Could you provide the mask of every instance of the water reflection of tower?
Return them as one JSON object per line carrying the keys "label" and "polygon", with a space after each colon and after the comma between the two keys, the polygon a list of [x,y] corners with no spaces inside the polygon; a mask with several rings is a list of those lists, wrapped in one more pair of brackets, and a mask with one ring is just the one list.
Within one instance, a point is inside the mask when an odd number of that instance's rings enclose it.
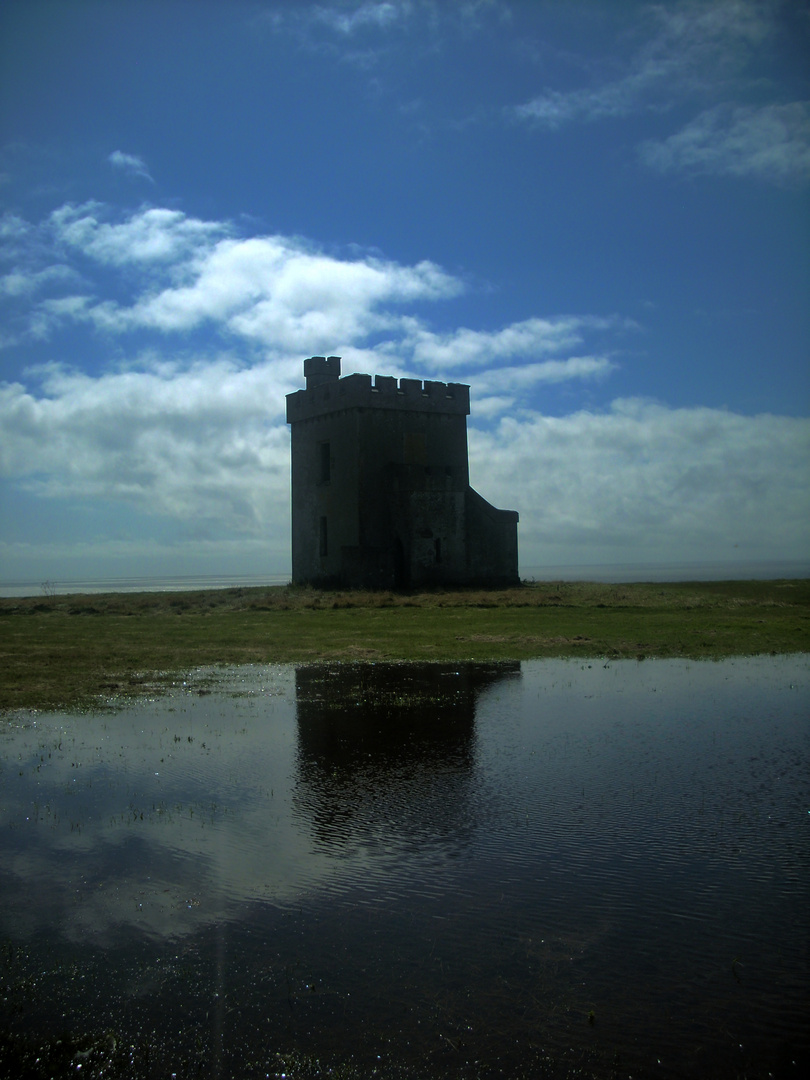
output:
{"label": "water reflection of tower", "polygon": [[293,802],[296,814],[305,821],[317,845],[337,855],[359,848],[387,848],[417,845],[462,846],[484,811],[486,793],[475,787],[475,706],[482,692],[503,678],[520,676],[518,662],[483,664],[348,664],[307,666],[296,669],[298,740],[297,772]]}

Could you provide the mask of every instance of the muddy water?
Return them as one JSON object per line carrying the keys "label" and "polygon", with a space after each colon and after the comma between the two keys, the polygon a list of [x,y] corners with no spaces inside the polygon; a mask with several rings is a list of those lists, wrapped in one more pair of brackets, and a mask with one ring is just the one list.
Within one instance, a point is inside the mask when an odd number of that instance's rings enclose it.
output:
{"label": "muddy water", "polygon": [[166,698],[80,717],[46,713],[13,717],[0,730],[0,1076],[437,1077],[755,1077],[803,1075],[810,1051],[808,1003],[810,947],[810,684],[807,656],[703,663],[542,661],[508,665],[353,665],[301,668],[252,667],[199,673]]}

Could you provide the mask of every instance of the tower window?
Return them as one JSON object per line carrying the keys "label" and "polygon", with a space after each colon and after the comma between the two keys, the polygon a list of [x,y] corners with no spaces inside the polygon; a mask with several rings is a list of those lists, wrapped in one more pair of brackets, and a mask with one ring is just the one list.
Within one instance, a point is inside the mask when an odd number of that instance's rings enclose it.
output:
{"label": "tower window", "polygon": [[327,520],[326,516],[321,516],[319,523],[319,552],[321,557],[324,557],[328,555],[328,543]]}
{"label": "tower window", "polygon": [[437,537],[434,539],[435,561],[436,564],[441,564],[442,560],[442,554],[441,539]]}
{"label": "tower window", "polygon": [[323,483],[331,481],[331,455],[329,442],[321,442],[319,445],[319,481]]}

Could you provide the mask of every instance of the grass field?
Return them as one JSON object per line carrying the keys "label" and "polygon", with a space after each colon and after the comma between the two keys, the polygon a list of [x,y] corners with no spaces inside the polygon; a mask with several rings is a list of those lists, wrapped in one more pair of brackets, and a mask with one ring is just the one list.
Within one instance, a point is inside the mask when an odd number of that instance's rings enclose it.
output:
{"label": "grass field", "polygon": [[0,599],[0,709],[82,707],[123,695],[154,692],[196,666],[223,664],[299,662],[326,660],[499,660],[557,656],[630,658],[665,657],[719,658],[735,655],[810,652],[810,580],[646,584],[536,583],[512,589],[435,591],[405,595],[390,592],[326,591],[289,586],[228,589],[191,592],[85,595]]}

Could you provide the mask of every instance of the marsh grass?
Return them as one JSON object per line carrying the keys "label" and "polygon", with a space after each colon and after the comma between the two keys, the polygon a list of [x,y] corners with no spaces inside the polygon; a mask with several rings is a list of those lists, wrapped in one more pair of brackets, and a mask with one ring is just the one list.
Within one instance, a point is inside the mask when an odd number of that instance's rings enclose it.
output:
{"label": "marsh grass", "polygon": [[80,707],[131,694],[155,693],[194,667],[216,664],[307,662],[322,660],[500,660],[560,656],[621,658],[672,657],[719,658],[727,656],[810,651],[810,580],[612,584],[556,582],[531,583],[512,589],[462,589],[405,593],[318,589],[289,586],[238,588],[180,593],[158,592],[0,598],[0,709]]}

